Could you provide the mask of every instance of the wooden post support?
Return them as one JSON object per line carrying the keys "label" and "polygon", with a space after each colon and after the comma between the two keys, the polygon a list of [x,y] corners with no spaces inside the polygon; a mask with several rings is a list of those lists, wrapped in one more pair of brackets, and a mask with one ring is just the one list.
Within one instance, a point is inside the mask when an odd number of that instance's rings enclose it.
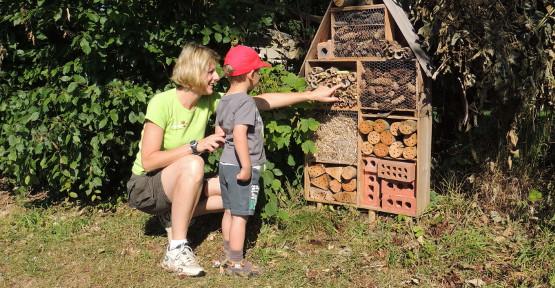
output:
{"label": "wooden post support", "polygon": [[372,210],[368,210],[368,216],[369,224],[372,225],[376,223],[377,219],[376,215],[376,211]]}

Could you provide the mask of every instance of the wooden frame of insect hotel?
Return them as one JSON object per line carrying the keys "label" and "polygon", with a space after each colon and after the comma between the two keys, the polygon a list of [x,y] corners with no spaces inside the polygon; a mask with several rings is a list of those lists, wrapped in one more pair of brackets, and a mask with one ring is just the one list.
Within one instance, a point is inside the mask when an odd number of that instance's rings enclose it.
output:
{"label": "wooden frame of insect hotel", "polygon": [[431,94],[429,80],[431,75],[429,60],[417,42],[417,37],[404,11],[391,0],[377,1],[362,1],[372,5],[342,6],[356,1],[335,0],[329,6],[310,47],[300,72],[305,78],[309,87],[343,85],[336,92],[339,101],[332,104],[318,105],[313,112],[320,125],[314,136],[316,151],[305,158],[304,195],[307,200],[322,203],[349,205],[370,210],[413,216],[419,216],[429,204],[432,124]]}

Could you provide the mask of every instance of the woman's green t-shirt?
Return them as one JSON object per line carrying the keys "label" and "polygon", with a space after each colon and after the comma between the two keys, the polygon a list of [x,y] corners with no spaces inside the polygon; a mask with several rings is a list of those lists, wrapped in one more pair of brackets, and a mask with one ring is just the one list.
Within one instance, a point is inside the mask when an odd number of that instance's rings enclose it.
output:
{"label": "woman's green t-shirt", "polygon": [[[150,100],[145,117],[145,121],[149,120],[164,130],[163,139],[161,150],[169,150],[189,143],[193,140],[199,140],[204,138],[207,124],[211,116],[215,111],[221,95],[217,93],[209,96],[201,96],[196,106],[191,109],[187,109],[179,102],[176,88],[157,94]],[[133,175],[143,175],[145,171],[142,165],[141,154],[141,144],[139,146],[139,150],[132,168]],[[141,143],[144,130],[141,133]]]}

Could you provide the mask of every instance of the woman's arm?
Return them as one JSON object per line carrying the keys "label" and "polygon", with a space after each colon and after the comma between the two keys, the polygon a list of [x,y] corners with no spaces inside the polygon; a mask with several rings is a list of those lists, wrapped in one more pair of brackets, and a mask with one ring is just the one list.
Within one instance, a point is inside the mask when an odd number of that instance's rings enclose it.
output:
{"label": "woman's arm", "polygon": [[233,139],[235,146],[235,148],[241,168],[240,172],[237,176],[237,180],[246,181],[251,178],[251,164],[247,137],[248,125],[240,124],[234,126],[233,131]]}
{"label": "woman's arm", "polygon": [[[168,150],[163,151],[161,150],[164,132],[162,128],[152,122],[147,120],[144,126],[143,136],[141,141],[141,158],[144,171],[150,171],[166,167],[182,157],[192,154],[191,146],[187,144]],[[198,141],[197,150],[200,152],[211,152],[218,148],[224,141],[223,132],[221,133],[216,133]]]}
{"label": "woman's arm", "polygon": [[280,93],[266,93],[253,97],[259,110],[270,110],[308,101],[329,102],[334,102],[340,99],[332,96],[337,88],[341,87],[343,85],[339,84],[330,88],[325,86],[320,86],[314,90],[302,92]]}

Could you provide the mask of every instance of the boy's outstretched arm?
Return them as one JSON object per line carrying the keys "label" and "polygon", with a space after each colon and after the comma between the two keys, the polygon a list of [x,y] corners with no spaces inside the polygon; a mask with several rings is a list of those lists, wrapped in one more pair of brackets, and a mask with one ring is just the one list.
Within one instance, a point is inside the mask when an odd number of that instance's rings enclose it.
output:
{"label": "boy's outstretched arm", "polygon": [[325,86],[320,86],[314,90],[302,92],[280,93],[266,93],[253,97],[259,110],[269,110],[288,106],[299,103],[308,101],[329,102],[334,102],[340,99],[333,97],[334,91],[343,85],[341,83],[330,88]]}
{"label": "boy's outstretched arm", "polygon": [[248,181],[251,177],[251,165],[249,149],[247,139],[247,135],[248,125],[240,124],[234,126],[233,131],[233,137],[236,151],[241,168],[240,172],[237,176],[237,180],[244,181]]}

